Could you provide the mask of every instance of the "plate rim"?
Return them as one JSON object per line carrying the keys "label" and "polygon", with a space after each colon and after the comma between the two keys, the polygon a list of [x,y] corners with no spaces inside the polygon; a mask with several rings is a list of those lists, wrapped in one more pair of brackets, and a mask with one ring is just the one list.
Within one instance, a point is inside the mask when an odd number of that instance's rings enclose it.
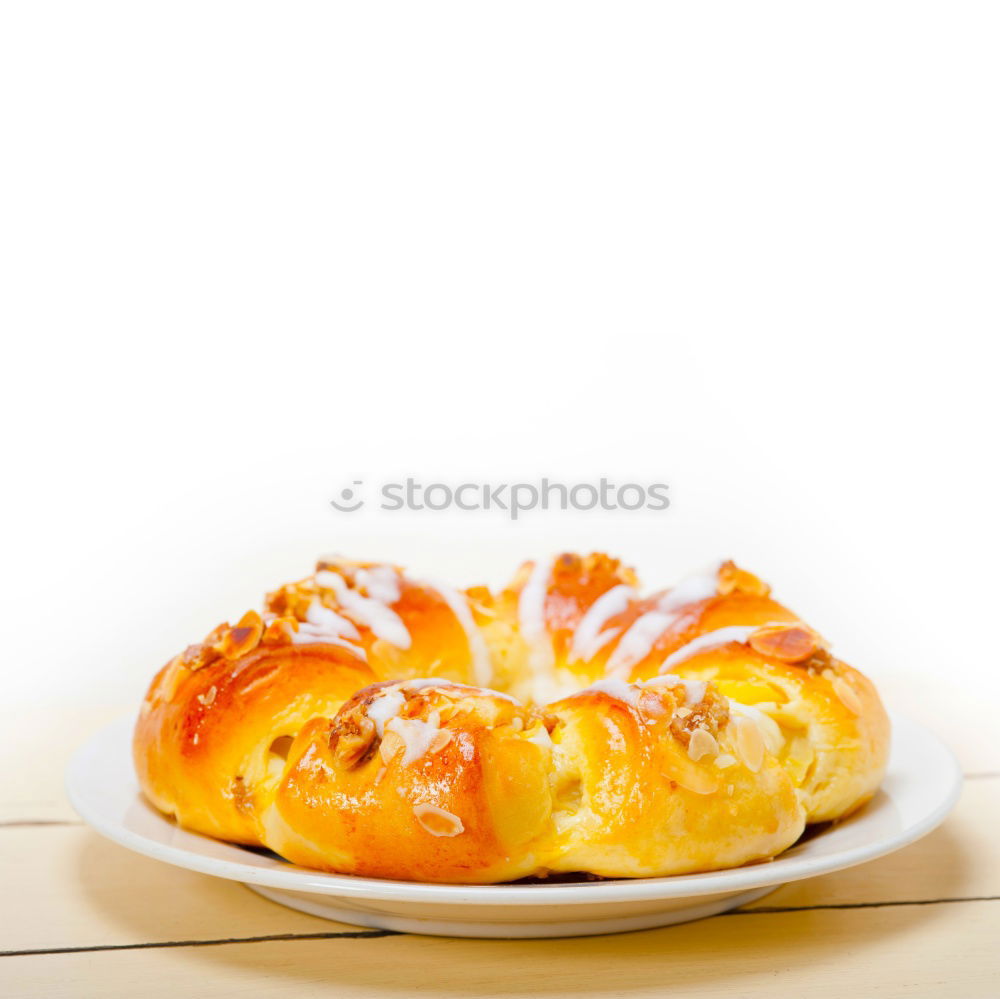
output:
{"label": "plate rim", "polygon": [[[761,888],[824,875],[879,858],[915,842],[941,824],[957,803],[964,781],[957,757],[937,735],[908,717],[891,712],[894,749],[899,731],[920,739],[925,750],[936,753],[951,775],[946,790],[943,778],[941,800],[926,815],[896,834],[856,845],[825,857],[778,857],[770,861],[725,870],[654,878],[623,879],[566,884],[476,885],[397,881],[321,872],[288,864],[287,869],[268,869],[232,859],[207,856],[182,846],[158,842],[93,808],[81,787],[95,755],[101,760],[101,749],[117,740],[124,744],[129,762],[133,715],[125,715],[100,728],[73,753],[66,770],[65,787],[71,805],[84,822],[104,837],[139,854],[189,870],[231,880],[284,890],[371,901],[504,906],[579,905],[678,899]],[[135,794],[154,818],[170,827],[228,849],[239,850],[241,846],[182,829],[145,800],[135,779]],[[893,772],[892,759],[886,776]]]}

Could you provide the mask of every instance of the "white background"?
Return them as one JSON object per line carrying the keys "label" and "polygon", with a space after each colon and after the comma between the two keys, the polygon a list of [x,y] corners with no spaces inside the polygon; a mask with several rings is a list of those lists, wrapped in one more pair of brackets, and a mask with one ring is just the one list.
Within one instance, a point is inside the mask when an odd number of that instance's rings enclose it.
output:
{"label": "white background", "polygon": [[[934,718],[939,685],[967,688],[970,703],[998,696],[997,274],[1000,262],[999,9],[992,3],[689,4],[595,3],[221,4],[5,3],[0,14],[0,260],[3,337],[5,696],[9,706],[135,704],[155,667],[224,618],[235,618],[269,586],[307,572],[318,552],[394,558],[459,583],[502,579],[521,558],[566,546],[623,552],[654,586],[723,554],[745,562],[881,684],[890,703],[953,730],[962,720]],[[663,515],[527,515],[515,525],[491,515],[336,514],[327,502],[356,478],[371,486],[409,474],[433,480],[667,481],[674,505]]]}

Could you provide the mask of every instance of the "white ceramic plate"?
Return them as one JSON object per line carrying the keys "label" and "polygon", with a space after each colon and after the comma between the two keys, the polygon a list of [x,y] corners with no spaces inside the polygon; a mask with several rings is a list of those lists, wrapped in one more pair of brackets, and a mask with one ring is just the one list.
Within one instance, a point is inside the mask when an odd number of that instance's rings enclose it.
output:
{"label": "white ceramic plate", "polygon": [[363,926],[429,934],[476,937],[544,937],[588,935],[656,927],[712,915],[759,898],[784,883],[823,874],[869,861],[909,844],[938,826],[956,802],[962,778],[954,756],[930,733],[908,719],[894,716],[891,764],[881,792],[857,814],[806,839],[772,862],[725,871],[663,878],[570,883],[469,886],[411,883],[326,874],[296,867],[271,854],[254,851],[186,831],[148,805],[139,791],[131,760],[131,719],[123,719],[101,731],[77,752],[68,768],[67,787],[73,807],[95,830],[133,851],[188,869],[241,882],[267,898],[311,914]]}

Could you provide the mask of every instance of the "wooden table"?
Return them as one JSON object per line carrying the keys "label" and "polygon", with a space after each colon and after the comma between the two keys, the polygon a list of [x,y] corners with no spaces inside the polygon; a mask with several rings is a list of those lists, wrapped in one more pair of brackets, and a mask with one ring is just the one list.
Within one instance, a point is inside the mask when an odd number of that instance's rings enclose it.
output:
{"label": "wooden table", "polygon": [[[982,731],[966,716],[939,731],[956,748],[967,774],[962,800],[953,816],[937,831],[905,850],[855,869],[787,886],[743,910],[694,923],[615,936],[541,941],[476,941],[384,933],[320,920],[264,900],[241,885],[180,870],[131,853],[97,836],[76,818],[62,792],[62,772],[71,749],[118,711],[7,713],[0,738],[6,764],[0,800],[0,995],[81,997],[232,996],[274,997],[345,996],[683,996],[772,997],[953,996],[968,999],[1000,996],[1000,744],[984,760]],[[996,710],[989,705],[982,707],[983,724]]]}

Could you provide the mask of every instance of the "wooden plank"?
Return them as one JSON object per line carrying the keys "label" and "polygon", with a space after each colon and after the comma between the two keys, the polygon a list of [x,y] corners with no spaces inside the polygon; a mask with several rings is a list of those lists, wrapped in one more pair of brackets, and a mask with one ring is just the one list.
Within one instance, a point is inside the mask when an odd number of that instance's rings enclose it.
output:
{"label": "wooden plank", "polygon": [[259,936],[276,934],[330,932],[357,928],[302,914],[264,899],[238,883],[195,873],[141,856],[100,837],[84,825],[0,828],[0,925],[3,929],[0,951]]}
{"label": "wooden plank", "polygon": [[957,808],[943,825],[908,848],[856,867],[784,886],[750,907],[761,907],[869,903],[874,902],[1000,896],[1000,841],[995,833],[1000,826],[1000,782],[999,778],[966,780]]}
{"label": "wooden plank", "polygon": [[[256,896],[238,884],[190,872],[139,856],[107,841],[80,825],[0,828],[0,925],[5,927],[2,950],[14,950],[150,943],[181,940],[201,940],[292,933],[335,932],[349,927],[300,914]],[[1000,845],[992,831],[1000,826],[1000,779],[969,781],[957,810],[945,826],[908,848],[864,866],[786,886],[755,904],[759,907],[838,905],[1000,895]]]}
{"label": "wooden plank", "polygon": [[16,711],[9,708],[0,713],[0,753],[4,759],[17,761],[17,765],[7,767],[0,785],[0,822],[25,821],[77,821],[78,817],[68,802],[64,789],[64,778],[66,767],[73,752],[101,727],[129,712],[120,706],[97,711],[78,712],[64,709],[49,711]]}
{"label": "wooden plank", "polygon": [[540,941],[471,941],[412,936],[278,942],[0,958],[0,993],[15,996],[64,997],[99,994],[107,999],[188,995],[203,997],[346,997],[435,995],[439,996],[576,997],[766,997],[807,994],[812,999],[843,999],[844,995],[985,997],[994,994],[1000,969],[996,941],[1000,901],[785,913],[745,913],[654,931],[603,937]]}

